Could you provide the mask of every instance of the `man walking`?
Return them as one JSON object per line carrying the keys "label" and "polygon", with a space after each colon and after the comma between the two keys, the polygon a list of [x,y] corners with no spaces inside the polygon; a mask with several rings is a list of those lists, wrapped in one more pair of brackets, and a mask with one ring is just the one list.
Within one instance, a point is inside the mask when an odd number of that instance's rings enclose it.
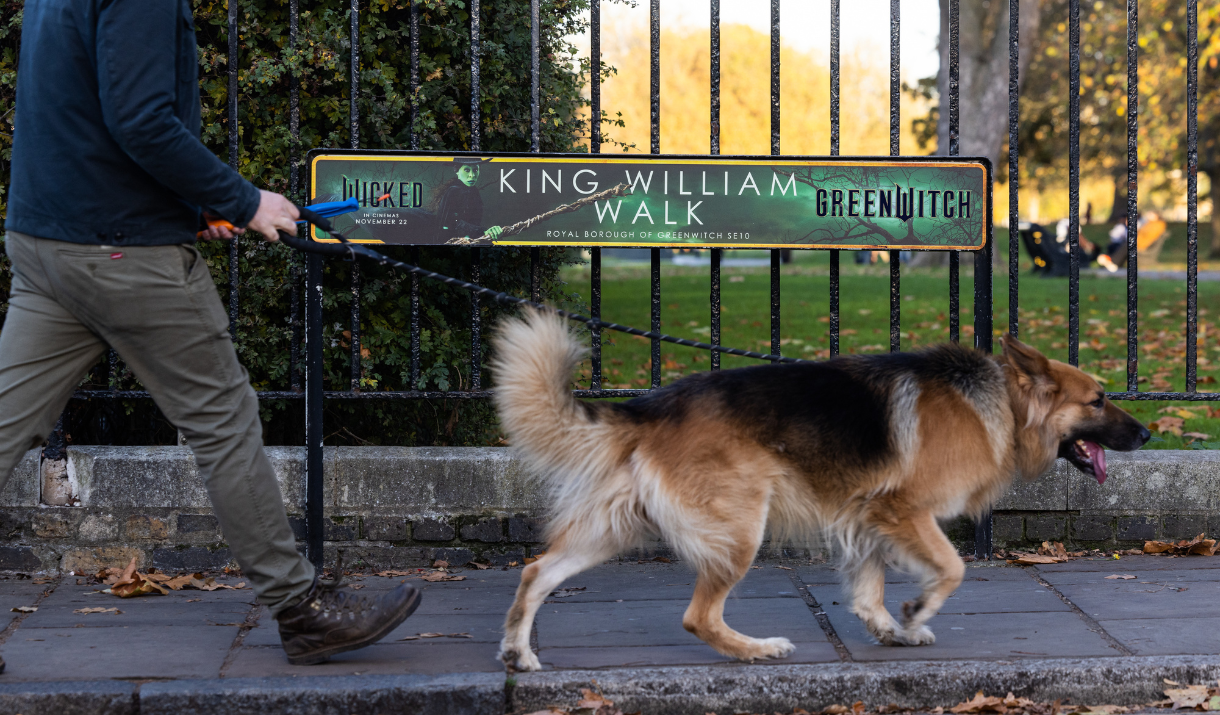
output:
{"label": "man walking", "polygon": [[[8,313],[0,337],[0,488],[24,453],[43,444],[78,382],[109,346],[117,351],[191,447],[228,545],[259,599],[276,616],[289,662],[306,665],[377,641],[409,616],[419,604],[419,591],[405,584],[381,596],[359,594],[318,582],[311,565],[297,552],[273,470],[263,451],[257,400],[228,335],[228,321],[205,262],[194,246],[202,209],[276,241],[277,229],[295,233],[296,208],[281,195],[257,189],[209,152],[199,139],[200,106],[194,21],[189,0],[27,0],[24,7],[6,242],[14,273]],[[234,240],[234,232],[212,228],[206,238]]]}

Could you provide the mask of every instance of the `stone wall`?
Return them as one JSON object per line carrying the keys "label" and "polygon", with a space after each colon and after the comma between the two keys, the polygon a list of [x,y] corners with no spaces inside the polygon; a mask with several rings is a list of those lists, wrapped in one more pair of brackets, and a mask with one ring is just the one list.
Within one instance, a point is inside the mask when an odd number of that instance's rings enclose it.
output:
{"label": "stone wall", "polygon": [[1107,453],[1109,478],[1103,486],[1060,459],[1049,474],[1031,483],[1018,483],[996,506],[992,534],[997,543],[1016,545],[1056,540],[1080,546],[1136,546],[1149,539],[1187,539],[1203,532],[1213,535],[1220,533],[1220,451],[1196,450],[1150,450],[1131,453]]}
{"label": "stone wall", "polygon": [[[69,450],[67,465],[40,465],[38,451],[29,452],[0,495],[0,569],[85,572],[107,565],[123,565],[134,555],[140,563],[170,570],[199,570],[226,566],[231,558],[187,447],[80,447]],[[327,448],[325,458],[327,560],[341,547],[348,563],[361,562],[378,568],[423,566],[440,557],[460,564],[478,556],[496,562],[516,561],[541,549],[546,498],[509,450],[497,448],[429,448],[355,447]],[[1220,534],[1220,451],[1148,451],[1129,454],[1110,453],[1110,480],[1100,486],[1062,461],[1048,474],[1033,483],[1018,484],[997,505],[993,532],[998,546],[1016,547],[1054,539],[1076,546],[1135,546],[1150,538],[1185,538],[1203,532]],[[304,539],[304,448],[267,447],[298,539]],[[949,530],[965,546],[973,531],[960,524]],[[659,542],[632,556],[669,554]],[[808,554],[804,549],[785,550],[789,556]]]}

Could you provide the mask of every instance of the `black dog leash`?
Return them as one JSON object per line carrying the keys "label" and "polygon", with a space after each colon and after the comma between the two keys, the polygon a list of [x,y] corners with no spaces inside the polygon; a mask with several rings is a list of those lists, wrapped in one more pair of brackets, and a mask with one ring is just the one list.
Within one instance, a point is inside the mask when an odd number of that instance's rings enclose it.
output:
{"label": "black dog leash", "polygon": [[786,363],[807,362],[800,359],[773,355],[709,344],[608,322],[514,296],[393,259],[362,244],[354,244],[334,229],[328,219],[304,207],[299,207],[300,217],[338,239],[338,244],[322,243],[293,236],[282,231],[278,232],[280,241],[293,249],[307,253],[353,260],[360,257],[471,292],[475,294],[488,297],[503,305],[527,306],[556,313],[561,316],[584,324],[591,329],[605,329],[684,346],[727,354]]}

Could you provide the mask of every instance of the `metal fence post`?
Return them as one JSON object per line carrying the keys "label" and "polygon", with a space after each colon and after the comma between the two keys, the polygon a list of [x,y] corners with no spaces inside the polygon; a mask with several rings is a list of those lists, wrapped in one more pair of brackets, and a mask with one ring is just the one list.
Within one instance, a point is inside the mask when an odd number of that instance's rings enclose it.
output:
{"label": "metal fence post", "polygon": [[322,291],[323,257],[311,253],[306,259],[306,358],[305,362],[306,494],[306,535],[307,555],[316,568],[321,568],[323,561],[324,528],[323,521],[323,407],[324,392]]}
{"label": "metal fence post", "polygon": [[[982,250],[975,253],[974,306],[975,347],[988,353],[992,352],[993,342],[992,338],[993,324],[992,308],[993,304],[993,229],[991,221],[985,221],[986,232],[985,245]],[[983,560],[990,559],[993,552],[992,515],[989,510],[975,525],[975,557]],[[992,205],[992,186],[987,186],[987,207]]]}

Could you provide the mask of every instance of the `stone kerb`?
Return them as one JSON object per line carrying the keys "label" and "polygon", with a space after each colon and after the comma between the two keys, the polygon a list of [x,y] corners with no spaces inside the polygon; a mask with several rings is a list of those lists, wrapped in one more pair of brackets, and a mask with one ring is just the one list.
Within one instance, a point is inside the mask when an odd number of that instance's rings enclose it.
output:
{"label": "stone kerb", "polygon": [[[439,557],[459,564],[480,556],[495,562],[517,560],[540,549],[547,501],[545,492],[509,450],[501,448],[335,447],[325,451],[326,535],[328,552],[343,547],[347,560],[379,567],[422,566]],[[67,493],[55,496],[70,507],[42,504],[39,452],[28,453],[0,495],[0,569],[86,571],[136,558],[141,564],[176,570],[218,568],[231,559],[188,447],[77,447],[68,451]],[[1047,475],[1032,483],[1019,483],[998,503],[994,519],[997,545],[1012,547],[1053,539],[1080,546],[1134,546],[1149,538],[1185,538],[1203,532],[1220,533],[1220,451],[1148,451],[1109,455],[1109,480],[1102,486],[1061,461]],[[304,448],[271,447],[267,449],[298,538],[304,539]],[[966,546],[971,529],[952,529]]]}

